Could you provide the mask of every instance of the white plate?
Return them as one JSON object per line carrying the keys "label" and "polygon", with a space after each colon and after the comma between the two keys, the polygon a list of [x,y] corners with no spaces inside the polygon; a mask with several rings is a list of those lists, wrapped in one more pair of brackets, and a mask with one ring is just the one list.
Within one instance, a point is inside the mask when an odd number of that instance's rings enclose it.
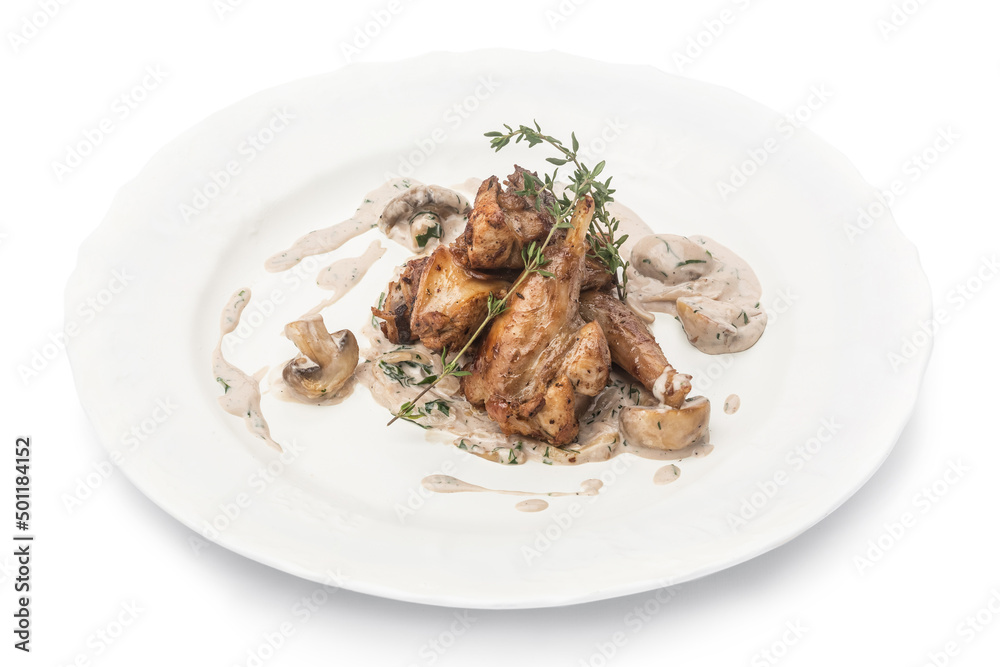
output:
{"label": "white plate", "polygon": [[[110,304],[69,343],[80,398],[105,447],[139,489],[179,520],[208,535],[231,550],[299,576],[381,596],[434,604],[486,608],[554,606],[624,595],[699,577],[747,560],[794,538],[838,507],[868,479],[887,456],[911,412],[930,348],[919,348],[901,365],[890,358],[931,314],[929,289],[914,249],[885,214],[852,241],[844,230],[877,195],[842,156],[804,129],[789,137],[778,115],[730,91],[641,67],[612,65],[558,54],[489,51],[430,55],[398,63],[358,65],[265,91],[216,114],[170,143],[120,192],[104,222],[85,243],[67,293],[68,311],[97,294]],[[263,401],[276,439],[303,451],[285,463],[215,404],[220,391],[209,369],[221,309],[234,289],[251,284],[256,293],[244,317],[257,326],[230,359],[250,372],[292,356],[291,344],[278,335],[283,325],[324,297],[309,274],[266,275],[262,261],[303,233],[348,217],[366,192],[413,160],[418,180],[443,184],[508,172],[513,161],[543,170],[544,149],[511,148],[494,155],[482,132],[535,119],[554,136],[576,134],[607,161],[621,200],[660,232],[709,235],[748,259],[761,278],[772,322],[756,347],[735,357],[708,357],[688,346],[674,320],[661,316],[655,330],[674,366],[690,373],[714,404],[712,455],[680,463],[681,479],[666,487],[651,484],[658,462],[625,457],[581,467],[499,466],[430,440],[409,424],[384,428],[387,415],[361,387],[347,403],[329,409]],[[528,515],[512,509],[516,498],[489,494],[421,495],[421,477],[442,470],[487,487],[572,491],[584,478],[603,477],[608,484],[597,498],[554,498],[548,511]],[[326,314],[328,322],[357,329],[403,253],[394,247],[356,290]],[[779,147],[744,187],[724,203],[716,184],[772,137]],[[742,396],[743,409],[729,417],[720,407],[731,392]],[[107,289],[114,271],[125,272],[128,285],[113,296]],[[371,239],[362,237],[333,255],[358,255]],[[185,220],[181,204],[205,208]]]}

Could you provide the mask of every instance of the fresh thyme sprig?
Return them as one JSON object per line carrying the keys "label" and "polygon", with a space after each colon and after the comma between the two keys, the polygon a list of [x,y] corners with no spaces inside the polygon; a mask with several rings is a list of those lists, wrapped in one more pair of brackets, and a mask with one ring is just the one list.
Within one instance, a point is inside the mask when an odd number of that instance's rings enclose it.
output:
{"label": "fresh thyme sprig", "polygon": [[587,238],[591,248],[590,254],[601,261],[614,278],[619,298],[624,301],[627,294],[627,275],[628,261],[623,260],[620,250],[628,235],[616,236],[620,222],[608,213],[606,204],[614,201],[613,195],[616,190],[611,187],[611,176],[602,182],[599,178],[606,164],[603,160],[591,169],[581,162],[578,155],[579,145],[575,132],[571,133],[571,148],[567,148],[560,140],[543,133],[536,120],[533,128],[522,124],[515,129],[509,125],[503,125],[507,132],[495,131],[485,133],[495,151],[499,151],[511,142],[518,143],[525,140],[530,148],[545,142],[559,151],[562,157],[549,157],[545,160],[557,167],[555,171],[539,179],[526,172],[524,173],[525,189],[516,194],[535,196],[535,208],[541,210],[542,204],[541,190],[555,192],[558,168],[571,163],[574,170],[567,187],[560,198],[547,208],[557,221],[564,219],[578,200],[589,193],[595,201],[595,210]]}
{"label": "fresh thyme sprig", "polygon": [[392,425],[398,418],[415,423],[423,428],[427,428],[417,420],[430,413],[426,403],[423,410],[417,406],[417,402],[442,380],[448,377],[459,377],[471,374],[459,368],[459,361],[492,321],[506,309],[508,299],[515,293],[531,273],[538,273],[546,277],[553,277],[551,273],[540,268],[549,262],[543,253],[551,240],[556,229],[562,229],[572,227],[571,223],[564,219],[558,221],[550,230],[542,244],[532,243],[521,252],[526,268],[502,298],[496,298],[491,292],[487,296],[487,313],[486,317],[462,348],[448,361],[446,348],[442,350],[440,358],[443,370],[438,374],[428,376],[416,384],[426,385],[422,391],[410,401],[404,402],[387,425]]}

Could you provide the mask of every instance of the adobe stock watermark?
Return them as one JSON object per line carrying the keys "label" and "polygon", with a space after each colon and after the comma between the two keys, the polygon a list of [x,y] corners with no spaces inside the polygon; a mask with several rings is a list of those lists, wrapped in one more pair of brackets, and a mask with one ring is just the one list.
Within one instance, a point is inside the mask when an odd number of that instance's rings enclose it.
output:
{"label": "adobe stock watermark", "polygon": [[418,661],[409,663],[408,667],[422,667],[436,664],[444,655],[458,643],[459,639],[465,635],[477,622],[477,617],[472,615],[470,609],[452,612],[453,619],[447,627],[423,644],[417,651]]}
{"label": "adobe stock watermark", "polygon": [[[407,520],[425,507],[428,500],[436,494],[422,485],[409,489],[405,502],[396,502],[393,507],[400,524],[405,524]],[[427,475],[438,474],[450,475],[455,473],[457,468],[456,461],[446,460],[438,468]],[[457,447],[452,447],[452,454],[456,456],[465,456]]]}
{"label": "adobe stock watermark", "polygon": [[71,515],[95,494],[113,475],[116,469],[123,464],[127,456],[134,452],[145,442],[154,436],[164,423],[168,421],[180,407],[171,397],[155,398],[149,414],[121,434],[119,441],[121,448],[112,450],[107,458],[92,464],[91,469],[77,478],[71,492],[63,492],[59,498],[67,512]]}
{"label": "adobe stock watermark", "polygon": [[295,112],[285,108],[272,110],[271,116],[256,129],[250,132],[235,148],[237,157],[210,171],[204,184],[193,188],[191,199],[178,205],[178,210],[184,223],[189,223],[208,208],[212,202],[229,188],[247,164],[251,163],[262,153],[284,132],[288,129],[296,118]]}
{"label": "adobe stock watermark", "polygon": [[951,323],[956,315],[962,311],[983,292],[988,285],[1000,272],[1000,264],[997,259],[997,254],[987,257],[982,257],[978,266],[969,276],[946,293],[945,300],[947,307],[935,308],[930,319],[922,321],[914,331],[901,339],[899,347],[887,353],[887,360],[893,371],[897,372],[904,366],[917,357],[922,349],[928,346],[944,327]]}
{"label": "adobe stock watermark", "polygon": [[45,372],[66,350],[67,341],[76,337],[106,309],[137,277],[124,268],[113,270],[107,285],[79,303],[75,311],[76,317],[65,322],[62,329],[48,334],[44,343],[28,352],[28,360],[16,365],[16,371],[24,386],[28,386]]}
{"label": "adobe stock watermark", "polygon": [[502,82],[495,79],[493,75],[480,76],[474,89],[468,94],[452,103],[443,113],[441,119],[442,123],[421,138],[414,140],[412,149],[396,157],[396,172],[386,171],[383,177],[389,180],[413,176],[417,168],[424,164],[437,150],[439,146],[447,142],[452,133],[460,127],[501,87]]}
{"label": "adobe stock watermark", "polygon": [[213,10],[220,21],[224,21],[227,17],[245,4],[247,0],[213,0],[212,5]]}
{"label": "adobe stock watermark", "polygon": [[748,184],[753,177],[793,138],[798,131],[805,127],[824,106],[834,97],[834,93],[828,89],[826,83],[810,86],[808,95],[803,102],[787,113],[775,123],[774,133],[764,139],[755,147],[746,150],[746,158],[731,167],[728,177],[717,181],[716,188],[724,202]]}
{"label": "adobe stock watermark", "polygon": [[85,163],[108,138],[150,97],[151,93],[159,88],[168,77],[168,73],[164,71],[160,65],[148,65],[135,84],[131,85],[113,99],[106,114],[94,124],[81,130],[80,137],[65,146],[61,160],[52,160],[51,167],[54,175],[59,183]]}
{"label": "adobe stock watermark", "polygon": [[857,209],[854,221],[844,223],[844,231],[848,240],[853,243],[875,225],[881,219],[889,213],[891,207],[899,200],[912,191],[912,189],[958,142],[962,137],[951,124],[936,129],[934,138],[925,146],[912,154],[901,165],[898,176],[892,179],[886,187],[881,190],[873,201]]}
{"label": "adobe stock watermark", "polygon": [[655,591],[640,604],[636,605],[624,615],[621,627],[605,638],[594,643],[593,650],[588,657],[579,659],[577,667],[607,667],[632,638],[640,634],[654,619],[661,611],[665,609],[681,590],[682,586],[674,584],[668,580],[662,580]]}
{"label": "adobe stock watermark", "polygon": [[116,644],[137,621],[146,610],[133,600],[120,603],[118,611],[114,612],[110,620],[86,637],[84,649],[77,652],[71,660],[60,664],[75,667],[90,667]]}
{"label": "adobe stock watermark", "polygon": [[557,30],[561,25],[569,20],[577,11],[581,7],[588,3],[590,0],[559,0],[558,4],[554,4],[544,10],[544,17],[551,31]]}
{"label": "adobe stock watermark", "polygon": [[[530,566],[547,552],[566,535],[586,512],[587,508],[591,506],[602,494],[592,496],[574,496],[564,509],[552,509],[549,515],[549,524],[544,528],[536,531],[529,544],[522,545],[520,550],[526,564]],[[625,475],[634,463],[633,457],[616,457],[611,459],[608,466],[598,477],[603,484],[601,494],[613,486]]]}
{"label": "adobe stock watermark", "polygon": [[410,6],[414,4],[416,0],[389,0],[381,7],[370,11],[368,16],[363,23],[354,27],[353,34],[349,41],[341,41],[339,45],[340,51],[346,63],[354,62],[368,47],[372,45],[395,20],[401,14]]}
{"label": "adobe stock watermark", "polygon": [[[710,362],[692,374],[691,386],[695,392],[704,394],[727,374],[730,369],[735,365],[735,355],[731,354],[712,355]],[[765,306],[764,311],[768,316],[767,326],[773,330],[775,324],[791,311],[794,304],[798,302],[800,298],[789,286],[779,289],[769,305]]]}
{"label": "adobe stock watermark", "polygon": [[883,40],[887,42],[904,28],[921,10],[931,0],[905,0],[893,3],[888,14],[878,19],[876,25]]}
{"label": "adobe stock watermark", "polygon": [[784,465],[778,468],[767,478],[756,483],[754,490],[742,499],[736,511],[728,514],[726,520],[731,529],[736,532],[744,528],[759,515],[791,480],[799,472],[828,445],[835,440],[836,436],[844,427],[835,415],[823,419],[813,435],[787,452],[784,458]]}
{"label": "adobe stock watermark", "polygon": [[798,645],[807,634],[809,630],[799,618],[794,620],[786,621],[780,635],[768,646],[756,652],[751,659],[751,667],[773,667],[783,661],[789,654],[792,648]]}
{"label": "adobe stock watermark", "polygon": [[580,146],[577,152],[577,156],[581,163],[595,165],[605,153],[609,146],[622,136],[629,127],[628,123],[617,117],[606,119],[598,135],[580,142]]}
{"label": "adobe stock watermark", "polygon": [[1000,617],[1000,587],[994,587],[989,592],[989,597],[982,606],[966,615],[956,626],[953,637],[946,641],[939,649],[926,652],[927,659],[920,667],[946,667],[962,653],[963,649],[974,642],[989,627]]}
{"label": "adobe stock watermark", "polygon": [[731,0],[710,17],[702,21],[701,26],[688,37],[684,46],[672,52],[671,56],[677,72],[683,74],[688,67],[692,65],[711,49],[728,30],[753,4],[753,0]]}
{"label": "adobe stock watermark", "polygon": [[260,467],[247,478],[246,483],[248,490],[238,493],[230,500],[218,504],[215,516],[209,521],[203,520],[200,532],[203,537],[216,542],[221,534],[229,529],[252,504],[255,497],[266,491],[305,450],[294,440],[287,443],[282,442],[283,452],[272,455],[266,465]]}
{"label": "adobe stock watermark", "polygon": [[323,583],[308,595],[303,596],[294,603],[290,611],[291,619],[282,622],[272,630],[263,633],[247,650],[241,661],[234,664],[240,667],[261,667],[276,655],[296,633],[299,629],[310,621],[317,612],[332,599],[333,594],[342,589],[349,579],[339,571],[327,570],[323,577]]}
{"label": "adobe stock watermark", "polygon": [[15,30],[8,31],[7,37],[13,53],[17,54],[40,34],[62,11],[63,7],[69,4],[70,0],[36,0],[37,9],[21,17]]}
{"label": "adobe stock watermark", "polygon": [[893,520],[883,523],[883,531],[876,537],[868,541],[864,551],[853,558],[853,563],[859,574],[863,575],[897,546],[904,537],[950,493],[951,489],[964,479],[972,469],[960,460],[955,459],[947,462],[947,469],[936,479],[920,488],[911,498],[911,508],[903,512]]}
{"label": "adobe stock watermark", "polygon": [[315,284],[315,276],[320,269],[327,264],[315,256],[308,256],[295,266],[281,273],[282,287],[273,289],[267,294],[255,294],[244,310],[237,328],[223,338],[223,349],[226,354],[231,353],[252,337],[256,331],[269,321],[281,305],[288,301],[289,296],[305,284]]}

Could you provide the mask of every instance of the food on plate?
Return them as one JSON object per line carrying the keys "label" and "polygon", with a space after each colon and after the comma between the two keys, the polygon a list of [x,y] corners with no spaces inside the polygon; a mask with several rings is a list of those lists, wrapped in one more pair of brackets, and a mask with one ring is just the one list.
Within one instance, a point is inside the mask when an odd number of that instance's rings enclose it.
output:
{"label": "food on plate", "polygon": [[[527,194],[525,176],[527,172],[522,167],[515,165],[513,173],[508,176],[505,189],[501,188],[498,178],[493,176],[485,180],[479,188],[467,227],[456,245],[466,264],[479,269],[522,269],[525,265],[523,252],[530,243],[543,241],[555,223],[553,216],[549,210],[554,200],[554,195],[545,189],[538,194]],[[530,174],[529,179],[538,176]]]}
{"label": "food on plate", "polygon": [[646,236],[633,247],[630,271],[633,275],[634,294],[632,304],[650,310],[656,310],[677,316],[690,343],[707,354],[717,354],[741,352],[753,346],[764,332],[768,315],[760,308],[761,286],[752,268],[732,251],[704,236],[685,237],[663,234]]}
{"label": "food on plate", "polygon": [[441,238],[441,220],[454,215],[465,215],[469,209],[469,203],[463,196],[453,190],[433,185],[415,185],[406,189],[387,203],[378,220],[379,229],[388,236],[392,237],[392,233],[404,228],[412,250],[417,251],[425,247],[430,238]]}
{"label": "food on plate", "polygon": [[440,351],[445,348],[458,349],[468,340],[487,315],[490,298],[500,298],[510,286],[510,281],[484,274],[461,264],[452,248],[448,246],[439,246],[431,255],[422,272],[410,315],[411,334],[433,351]]}
{"label": "food on plate", "polygon": [[639,381],[662,402],[674,408],[680,407],[691,390],[690,376],[678,373],[669,363],[661,348],[647,327],[632,310],[609,292],[590,290],[580,294],[580,311],[583,318],[589,322],[597,322],[605,335],[613,362]]}
{"label": "food on plate", "polygon": [[620,422],[623,438],[640,444],[644,447],[656,450],[673,451],[683,450],[697,444],[701,435],[707,431],[710,415],[710,403],[706,398],[699,396],[685,402],[678,407],[668,405],[652,406],[627,406],[621,411]]}
{"label": "food on plate", "polygon": [[585,237],[593,215],[594,201],[586,196],[577,203],[570,230],[560,243],[549,245],[544,252],[544,273],[534,271],[520,284],[504,310],[492,323],[471,363],[464,368],[470,374],[461,379],[465,396],[474,406],[483,408],[505,433],[531,437],[559,446],[574,442],[579,431],[577,408],[603,389],[608,379],[611,363],[607,342],[600,326],[594,323],[585,324],[579,313],[579,294],[587,245]]}
{"label": "food on plate", "polygon": [[361,331],[371,346],[363,351],[348,328],[330,335],[321,311],[356,285],[385,252],[376,241],[361,257],[340,259],[319,273],[318,285],[335,290],[335,295],[284,328],[285,335],[300,352],[283,366],[271,389],[282,398],[318,405],[334,404],[349,394],[355,379],[398,419],[447,436],[459,448],[498,463],[517,464],[532,460],[564,466],[606,460],[623,452],[667,460],[707,454],[711,408],[707,397],[692,396],[692,377],[675,369],[649,327],[657,311],[674,314],[692,345],[709,354],[746,350],[761,337],[767,316],[760,308],[761,287],[750,266],[733,252],[704,236],[654,235],[633,212],[617,203],[602,161],[592,168],[583,164],[575,134],[568,145],[543,133],[537,124],[487,133],[494,150],[523,141],[529,146],[546,145],[557,153],[547,161],[570,171],[566,181],[516,165],[503,182],[495,175],[449,188],[396,178],[368,194],[351,219],[311,233],[266,261],[268,271],[288,270],[306,257],[337,249],[348,239],[374,228],[415,255],[397,267]]}

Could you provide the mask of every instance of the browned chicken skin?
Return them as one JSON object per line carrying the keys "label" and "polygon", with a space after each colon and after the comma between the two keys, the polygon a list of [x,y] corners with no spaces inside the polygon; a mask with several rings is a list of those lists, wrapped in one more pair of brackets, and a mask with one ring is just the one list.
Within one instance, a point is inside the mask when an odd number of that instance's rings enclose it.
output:
{"label": "browned chicken skin", "polygon": [[447,246],[439,246],[430,257],[424,268],[417,290],[410,317],[411,333],[432,351],[439,351],[446,347],[451,350],[456,351],[463,347],[487,316],[489,294],[500,299],[510,285],[508,281],[483,277],[470,271],[458,263],[451,248]]}
{"label": "browned chicken skin", "polygon": [[384,301],[380,308],[371,307],[374,316],[383,320],[379,325],[384,336],[392,343],[403,344],[414,341],[410,323],[413,306],[417,296],[417,289],[422,275],[429,258],[425,257],[411,260],[405,265],[398,279],[389,283]]}
{"label": "browned chicken skin", "polygon": [[[680,407],[691,390],[690,376],[677,373],[669,363],[659,345],[644,323],[624,304],[610,292],[586,291],[580,295],[580,312],[584,320],[598,323],[606,336],[612,359],[615,363],[642,383],[647,389],[655,394],[660,389],[664,403],[673,407]],[[658,379],[662,385],[661,389],[656,387]],[[660,379],[666,370],[666,378]]]}
{"label": "browned chicken skin", "polygon": [[597,323],[585,324],[579,314],[578,302],[587,245],[585,237],[594,209],[593,201],[589,197],[580,201],[573,216],[573,228],[562,243],[548,245],[545,268],[553,277],[534,273],[527,277],[509,301],[507,310],[496,318],[485,337],[474,360],[467,368],[471,374],[463,378],[462,385],[467,399],[475,405],[484,406],[491,418],[498,422],[505,433],[534,437],[558,446],[573,443],[580,429],[575,410],[578,396],[594,396],[605,387],[610,369],[611,359],[604,333]]}
{"label": "browned chicken skin", "polygon": [[515,165],[515,171],[508,177],[506,190],[502,189],[499,180],[494,176],[484,181],[480,187],[464,234],[456,243],[457,249],[463,263],[472,268],[481,269],[500,269],[523,268],[522,249],[532,241],[542,242],[555,222],[545,207],[551,204],[551,193],[544,192],[541,210],[535,208],[535,198],[516,195],[515,191],[524,189],[524,169]]}
{"label": "browned chicken skin", "polygon": [[[575,441],[580,430],[576,410],[606,387],[612,361],[638,380],[668,406],[680,409],[691,389],[690,376],[676,373],[644,323],[612,293],[614,278],[599,260],[589,256],[586,236],[595,207],[589,196],[577,204],[569,233],[557,229],[545,251],[547,275],[529,274],[507,301],[507,309],[493,321],[480,340],[460,386],[472,405],[484,408],[506,433],[532,437],[560,447]],[[523,270],[522,250],[532,241],[542,243],[554,223],[550,214],[535,209],[535,200],[513,194],[524,187],[524,170],[516,165],[503,191],[496,176],[485,180],[480,188],[464,234],[450,246],[439,246],[430,256],[409,261],[396,281],[390,282],[383,306],[372,309],[388,341],[403,344],[419,340],[433,351],[461,349],[488,315],[488,295],[501,298]]]}

